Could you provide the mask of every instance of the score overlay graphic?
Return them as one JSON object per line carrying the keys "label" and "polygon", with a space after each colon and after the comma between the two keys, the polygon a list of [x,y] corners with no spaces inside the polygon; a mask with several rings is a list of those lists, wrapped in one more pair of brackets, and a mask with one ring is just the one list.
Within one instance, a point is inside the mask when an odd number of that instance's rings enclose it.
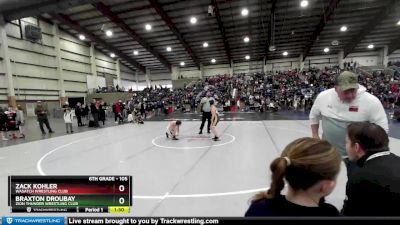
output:
{"label": "score overlay graphic", "polygon": [[75,213],[128,213],[132,204],[132,192],[131,188],[132,184],[132,176],[8,176],[8,191],[9,195],[8,204],[11,208],[11,212],[54,213],[70,212]]}

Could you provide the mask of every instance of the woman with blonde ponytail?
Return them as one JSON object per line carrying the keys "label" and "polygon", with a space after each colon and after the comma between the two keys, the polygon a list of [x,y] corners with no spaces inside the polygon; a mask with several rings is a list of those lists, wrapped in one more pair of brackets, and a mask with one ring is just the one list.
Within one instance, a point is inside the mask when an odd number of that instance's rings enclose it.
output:
{"label": "woman with blonde ponytail", "polygon": [[[324,197],[330,194],[333,190],[336,184],[336,178],[340,170],[341,161],[341,157],[337,150],[330,144],[326,141],[312,138],[300,138],[287,145],[280,157],[275,159],[270,166],[272,174],[270,187],[268,191],[259,193],[253,197],[251,205],[245,215],[249,217],[256,216],[338,216],[339,212],[334,206],[323,202]],[[285,196],[281,194],[285,186],[285,180],[287,183],[288,190]]]}

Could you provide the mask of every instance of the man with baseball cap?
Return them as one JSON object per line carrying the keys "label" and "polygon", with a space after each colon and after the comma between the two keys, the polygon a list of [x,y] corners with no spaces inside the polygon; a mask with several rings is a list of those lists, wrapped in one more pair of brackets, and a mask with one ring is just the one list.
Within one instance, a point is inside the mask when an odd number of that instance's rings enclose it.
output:
{"label": "man with baseball cap", "polygon": [[349,71],[345,71],[339,75],[336,79],[335,87],[322,92],[318,95],[313,105],[309,116],[311,124],[312,136],[315,138],[319,138],[319,125],[321,120],[323,134],[322,135],[322,139],[326,140],[336,147],[343,157],[347,157],[347,154],[345,144],[347,126],[352,122],[367,122],[374,123],[382,127],[388,133],[388,121],[387,116],[381,103],[378,98],[371,94],[366,92],[366,88],[358,84],[358,79],[357,75]]}

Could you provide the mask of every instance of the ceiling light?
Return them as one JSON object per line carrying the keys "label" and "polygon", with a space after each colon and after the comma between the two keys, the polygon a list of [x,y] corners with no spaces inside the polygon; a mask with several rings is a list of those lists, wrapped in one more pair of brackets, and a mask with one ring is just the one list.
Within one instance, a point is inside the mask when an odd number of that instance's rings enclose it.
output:
{"label": "ceiling light", "polygon": [[246,60],[249,60],[250,58],[249,54],[248,56],[247,54],[245,57]]}
{"label": "ceiling light", "polygon": [[211,59],[212,64],[213,63],[216,63],[216,60],[215,59]]}
{"label": "ceiling light", "polygon": [[249,37],[245,36],[247,37],[243,37],[245,38],[243,39],[245,43],[249,42],[250,41]]}
{"label": "ceiling light", "polygon": [[344,32],[347,31],[347,26],[342,26],[340,29],[340,31]]}
{"label": "ceiling light", "polygon": [[191,17],[190,19],[190,23],[194,24],[197,23],[197,18],[195,17]]}
{"label": "ceiling light", "polygon": [[369,49],[373,49],[375,47],[373,46],[375,45],[371,44],[367,46]]}
{"label": "ceiling light", "polygon": [[275,45],[271,45],[270,47],[269,45],[269,51],[274,52],[272,51],[276,51],[276,46]]}
{"label": "ceiling light", "polygon": [[243,16],[247,16],[249,12],[247,8],[243,8],[245,9],[242,9],[241,14]]}
{"label": "ceiling light", "polygon": [[397,25],[400,25],[400,19],[397,23]]}
{"label": "ceiling light", "polygon": [[105,33],[107,37],[108,36],[109,37],[113,35],[113,32],[111,30],[107,30]]}
{"label": "ceiling light", "polygon": [[150,24],[146,24],[145,27],[146,30],[148,31],[152,29],[152,26]]}
{"label": "ceiling light", "polygon": [[172,51],[172,48],[168,46],[166,49],[169,53],[170,52]]}
{"label": "ceiling light", "polygon": [[133,53],[134,55],[138,55],[139,53],[139,51],[138,50],[134,50]]}
{"label": "ceiling light", "polygon": [[322,50],[326,53],[330,51],[330,49],[329,48],[325,48]]}
{"label": "ceiling light", "polygon": [[300,6],[304,8],[308,6],[309,2],[307,0],[303,0],[300,2]]}
{"label": "ceiling light", "polygon": [[288,52],[286,51],[282,53],[284,55],[282,56],[287,56],[288,54]]}
{"label": "ceiling light", "polygon": [[110,55],[111,58],[114,58],[115,56],[114,52],[113,54],[112,52]]}
{"label": "ceiling light", "polygon": [[204,42],[203,45],[203,47],[208,47],[208,43],[206,42]]}
{"label": "ceiling light", "polygon": [[338,46],[339,45],[339,41],[338,40],[334,40],[330,43],[334,46]]}
{"label": "ceiling light", "polygon": [[81,34],[79,36],[80,41],[81,40],[85,40],[85,36]]}
{"label": "ceiling light", "polygon": [[180,61],[180,66],[184,66],[185,64],[186,63],[182,61],[181,63]]}

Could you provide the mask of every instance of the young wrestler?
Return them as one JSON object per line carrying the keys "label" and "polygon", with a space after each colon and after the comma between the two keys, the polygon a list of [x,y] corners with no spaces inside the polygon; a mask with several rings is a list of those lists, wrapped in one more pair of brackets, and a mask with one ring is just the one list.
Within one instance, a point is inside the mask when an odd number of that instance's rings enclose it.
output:
{"label": "young wrestler", "polygon": [[211,131],[214,135],[215,137],[212,139],[215,141],[219,141],[219,135],[216,129],[216,127],[219,121],[219,116],[217,108],[215,105],[215,104],[214,100],[210,100],[211,110],[211,116],[212,114],[211,121]]}
{"label": "young wrestler", "polygon": [[168,139],[171,134],[172,140],[179,140],[177,139],[179,138],[175,137],[179,135],[179,130],[180,126],[182,123],[182,122],[178,120],[176,121],[171,121],[168,126],[166,132],[166,136]]}

